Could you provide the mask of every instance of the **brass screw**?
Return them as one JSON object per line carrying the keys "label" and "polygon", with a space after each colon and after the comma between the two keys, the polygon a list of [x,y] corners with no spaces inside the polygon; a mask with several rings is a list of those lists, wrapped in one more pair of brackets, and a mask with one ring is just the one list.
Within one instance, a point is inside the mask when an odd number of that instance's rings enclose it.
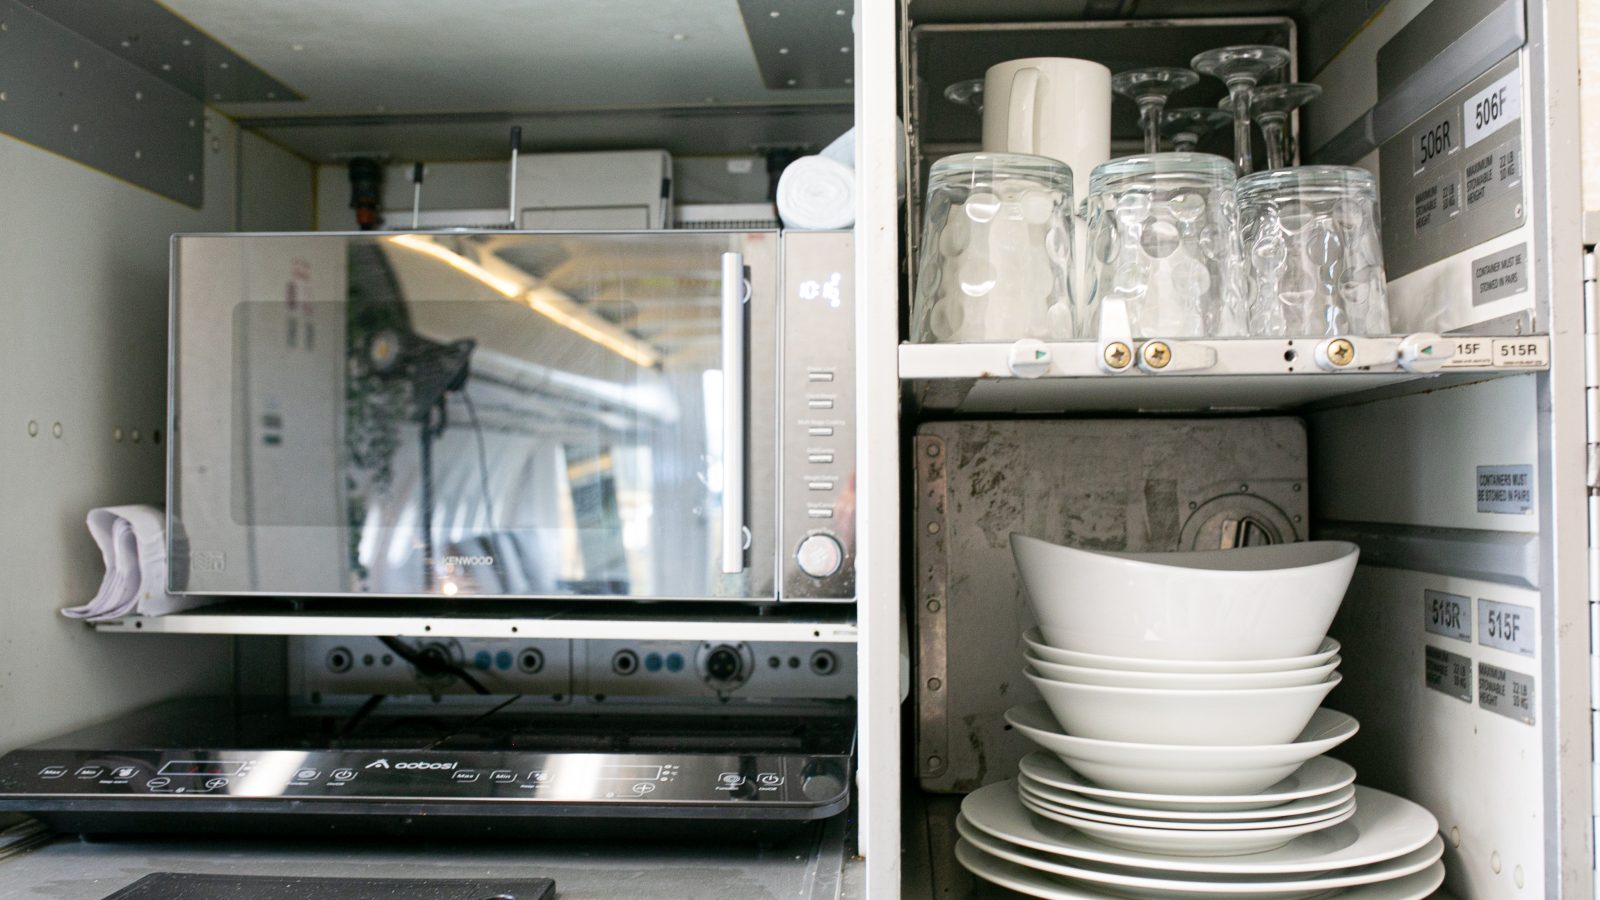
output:
{"label": "brass screw", "polygon": [[1104,359],[1111,368],[1120,370],[1126,368],[1132,360],[1132,353],[1127,344],[1120,342],[1114,342],[1106,346],[1104,353]]}
{"label": "brass screw", "polygon": [[1353,344],[1346,339],[1341,338],[1332,342],[1328,348],[1327,354],[1329,361],[1338,366],[1348,365],[1354,359],[1355,351]]}
{"label": "brass screw", "polygon": [[1162,341],[1154,341],[1145,344],[1142,349],[1142,354],[1145,362],[1150,368],[1157,369],[1165,368],[1171,360],[1171,348]]}

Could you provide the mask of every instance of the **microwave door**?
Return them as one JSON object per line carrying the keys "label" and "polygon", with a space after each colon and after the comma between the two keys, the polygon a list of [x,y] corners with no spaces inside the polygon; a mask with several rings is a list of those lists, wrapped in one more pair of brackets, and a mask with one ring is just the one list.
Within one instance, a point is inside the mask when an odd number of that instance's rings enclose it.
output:
{"label": "microwave door", "polygon": [[[243,536],[228,552],[245,558],[218,570],[187,565],[185,589],[196,593],[359,594],[398,596],[774,600],[776,234],[657,234],[463,234],[230,236],[180,238],[180,256],[231,260],[248,273],[292,262],[331,270],[310,273],[310,283],[344,286],[298,302],[305,314],[342,325],[342,345],[316,373],[264,336],[278,328],[283,298],[243,287],[260,278],[229,269],[226,276],[179,283],[179,325],[196,333],[226,312],[233,332],[228,363],[237,420],[232,435],[186,423],[184,408],[217,403],[214,387],[179,359],[181,454],[226,462],[244,498],[223,513]],[[188,525],[219,517],[215,472],[196,479],[179,466],[174,501],[191,561],[210,535]],[[743,260],[736,327],[729,330],[723,271],[731,257]],[[269,414],[279,433],[268,443],[246,434]],[[728,384],[729,360],[744,371]]]}

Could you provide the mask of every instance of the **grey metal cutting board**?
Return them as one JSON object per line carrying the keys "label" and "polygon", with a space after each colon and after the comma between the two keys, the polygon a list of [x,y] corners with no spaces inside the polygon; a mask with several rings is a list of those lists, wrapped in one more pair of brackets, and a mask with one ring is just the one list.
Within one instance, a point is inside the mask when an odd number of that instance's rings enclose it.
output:
{"label": "grey metal cutting board", "polygon": [[1021,632],[1034,624],[1008,545],[1014,531],[1056,542],[1103,550],[1172,550],[1302,540],[1307,533],[1306,434],[1299,418],[960,421],[923,424],[915,438],[914,605],[918,772],[923,788],[938,792],[963,792],[1015,776],[1019,759],[1034,747],[1003,722],[1006,708],[1039,699],[1023,675]]}

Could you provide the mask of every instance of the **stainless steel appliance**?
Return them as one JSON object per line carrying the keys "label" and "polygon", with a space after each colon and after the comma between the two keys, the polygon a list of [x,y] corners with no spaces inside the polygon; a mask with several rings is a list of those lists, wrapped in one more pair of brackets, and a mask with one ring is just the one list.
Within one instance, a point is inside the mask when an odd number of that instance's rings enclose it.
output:
{"label": "stainless steel appliance", "polygon": [[282,699],[174,701],[0,757],[0,811],[26,812],[61,831],[87,833],[145,832],[346,833],[499,835],[600,833],[688,839],[777,838],[846,807],[855,728],[849,713],[787,714],[780,716],[552,716],[537,704],[513,697],[487,713],[427,715],[367,708],[357,712],[295,711]]}
{"label": "stainless steel appliance", "polygon": [[852,236],[848,233],[709,232],[488,232],[191,235],[174,238],[169,477],[171,588],[175,593],[312,597],[341,595],[769,601],[853,599],[854,485]]}

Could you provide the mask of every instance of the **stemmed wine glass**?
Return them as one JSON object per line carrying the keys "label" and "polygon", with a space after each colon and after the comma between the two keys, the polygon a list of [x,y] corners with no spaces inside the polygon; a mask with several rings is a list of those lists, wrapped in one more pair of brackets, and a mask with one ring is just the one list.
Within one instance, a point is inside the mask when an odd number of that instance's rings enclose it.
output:
{"label": "stemmed wine glass", "polygon": [[1144,134],[1144,149],[1146,153],[1155,153],[1160,151],[1160,128],[1163,108],[1170,96],[1198,82],[1198,74],[1188,69],[1169,67],[1150,67],[1126,71],[1113,76],[1112,87],[1115,92],[1132,100],[1138,105]]}
{"label": "stemmed wine glass", "polygon": [[1173,150],[1177,152],[1193,152],[1210,134],[1229,125],[1233,119],[1232,113],[1226,109],[1198,108],[1180,108],[1165,111],[1162,118],[1163,132],[1173,142]]}
{"label": "stemmed wine glass", "polygon": [[955,82],[949,85],[943,92],[945,99],[953,103],[971,107],[981,115],[983,108],[983,94],[985,81],[982,77]]}
{"label": "stemmed wine glass", "polygon": [[1321,95],[1323,89],[1314,83],[1285,83],[1255,87],[1250,94],[1250,107],[1263,133],[1268,155],[1268,168],[1274,170],[1286,167],[1293,157],[1288,121],[1291,112]]}
{"label": "stemmed wine glass", "polygon": [[1240,45],[1209,50],[1195,56],[1191,62],[1193,70],[1222,80],[1228,88],[1234,116],[1235,151],[1239,175],[1249,174],[1253,168],[1250,123],[1250,91],[1265,78],[1289,63],[1290,55],[1286,49],[1268,45]]}

